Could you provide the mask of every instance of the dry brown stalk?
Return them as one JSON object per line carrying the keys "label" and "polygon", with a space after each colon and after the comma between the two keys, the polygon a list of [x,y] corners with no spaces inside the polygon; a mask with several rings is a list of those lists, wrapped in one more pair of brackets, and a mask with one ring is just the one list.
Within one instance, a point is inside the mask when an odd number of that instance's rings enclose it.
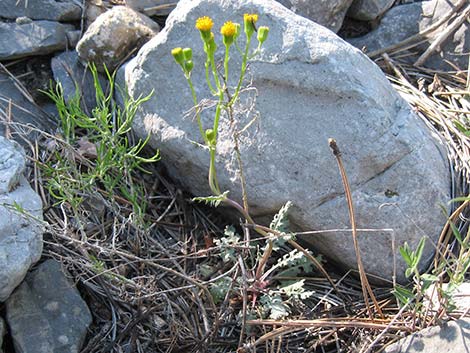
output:
{"label": "dry brown stalk", "polygon": [[381,309],[369,284],[363,265],[360,253],[359,245],[358,243],[354,209],[352,199],[352,195],[344,166],[342,160],[340,151],[335,140],[331,138],[328,141],[337,162],[339,168],[348,205],[353,240],[361,283],[363,294],[365,304],[370,318],[373,319],[374,316],[368,301],[369,295],[374,304],[375,309],[380,316],[384,317]]}
{"label": "dry brown stalk", "polygon": [[389,321],[383,320],[373,320],[361,318],[337,318],[331,319],[302,320],[290,320],[286,321],[272,320],[247,320],[248,325],[258,325],[289,327],[303,327],[301,328],[317,327],[326,328],[324,327],[345,328],[363,328],[375,330],[384,330],[412,332],[411,328],[408,327],[405,322],[398,322],[394,325],[389,326]]}

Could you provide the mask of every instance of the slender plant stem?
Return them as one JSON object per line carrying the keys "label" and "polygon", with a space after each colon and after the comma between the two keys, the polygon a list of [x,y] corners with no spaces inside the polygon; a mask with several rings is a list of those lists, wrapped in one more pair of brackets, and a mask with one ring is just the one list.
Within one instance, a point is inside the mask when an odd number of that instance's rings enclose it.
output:
{"label": "slender plant stem", "polygon": [[341,153],[337,145],[335,140],[330,138],[329,141],[329,145],[337,161],[341,176],[347,201],[350,220],[352,231],[353,240],[361,283],[362,290],[365,304],[370,318],[373,319],[373,314],[369,304],[368,297],[370,296],[374,304],[376,311],[383,318],[383,314],[368,281],[363,265],[357,238],[357,233],[354,210],[352,200],[352,196],[349,184],[343,163],[342,162]]}
{"label": "slender plant stem", "polygon": [[251,41],[251,37],[248,37],[246,43],[245,50],[242,61],[241,71],[238,83],[235,91],[232,97],[232,98],[227,105],[232,106],[238,98],[239,94],[244,78],[246,72],[248,56],[249,49]]}
{"label": "slender plant stem", "polygon": [[194,106],[196,110],[196,116],[197,122],[199,129],[199,131],[202,137],[206,143],[208,142],[204,132],[200,115],[200,111],[198,107],[198,102],[196,93],[191,79],[188,75],[187,80],[188,84],[190,88],[193,100]]}

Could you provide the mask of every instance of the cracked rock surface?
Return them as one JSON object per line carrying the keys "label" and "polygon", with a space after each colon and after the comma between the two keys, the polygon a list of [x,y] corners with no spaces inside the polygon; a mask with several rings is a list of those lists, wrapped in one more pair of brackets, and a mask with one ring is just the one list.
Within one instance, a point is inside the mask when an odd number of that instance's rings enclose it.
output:
{"label": "cracked rock surface", "polygon": [[[142,139],[151,134],[151,144],[160,150],[170,173],[195,195],[204,196],[211,194],[207,185],[208,153],[190,141],[202,142],[195,121],[187,113],[193,106],[191,94],[180,68],[169,54],[172,48],[192,46],[195,63],[203,63],[205,58],[198,32],[191,25],[200,16],[211,14],[218,29],[228,12],[234,20],[242,21],[244,12],[255,12],[261,14],[258,25],[271,27],[270,33],[261,53],[250,65],[249,77],[257,89],[245,93],[238,108],[241,129],[256,115],[258,120],[241,137],[241,150],[251,211],[254,216],[262,217],[274,214],[288,199],[294,203],[290,218],[295,229],[310,230],[349,229],[350,225],[342,183],[335,160],[328,146],[328,138],[335,138],[341,150],[352,189],[358,227],[380,229],[381,231],[359,233],[362,255],[367,272],[390,281],[396,269],[398,281],[404,281],[405,264],[399,259],[398,247],[407,241],[413,249],[424,235],[429,237],[422,259],[429,259],[433,253],[432,241],[436,241],[446,219],[439,206],[449,200],[449,167],[445,154],[427,127],[393,89],[380,69],[359,51],[326,29],[294,14],[283,7],[264,0],[228,2],[221,3],[215,0],[182,0],[170,16],[165,29],[142,48],[136,57],[119,73],[117,83],[123,88],[126,83],[133,98],[156,91],[138,114],[134,128]],[[219,135],[217,169],[221,190],[229,190],[232,198],[241,201],[238,165],[234,154],[230,121],[222,116]],[[346,269],[357,268],[351,233],[344,231],[305,237],[304,242]],[[196,64],[192,76],[199,99],[211,97],[205,84],[203,64]],[[203,111],[204,128],[211,127],[214,110]],[[239,56],[233,51],[230,66],[239,67]],[[238,74],[233,68],[230,85],[235,86]],[[222,58],[221,44],[217,57]],[[256,106],[249,109],[255,98]],[[167,77],[172,77],[170,86]]]}

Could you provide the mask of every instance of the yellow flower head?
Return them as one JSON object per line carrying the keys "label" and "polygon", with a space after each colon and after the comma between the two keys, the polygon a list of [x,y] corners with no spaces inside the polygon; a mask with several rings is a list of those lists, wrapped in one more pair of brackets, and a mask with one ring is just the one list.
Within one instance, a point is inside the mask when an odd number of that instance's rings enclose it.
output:
{"label": "yellow flower head", "polygon": [[248,21],[254,24],[258,21],[258,15],[256,14],[244,14],[244,21]]}
{"label": "yellow flower head", "polygon": [[235,35],[237,29],[235,24],[231,21],[226,21],[228,22],[225,22],[220,31],[223,36],[232,37]]}
{"label": "yellow flower head", "polygon": [[258,15],[256,14],[244,14],[244,27],[247,38],[251,38],[251,37],[256,30],[255,24],[258,20]]}
{"label": "yellow flower head", "polygon": [[196,28],[201,31],[206,32],[210,31],[211,30],[213,26],[213,22],[211,18],[207,16],[205,16],[198,18],[196,21]]}

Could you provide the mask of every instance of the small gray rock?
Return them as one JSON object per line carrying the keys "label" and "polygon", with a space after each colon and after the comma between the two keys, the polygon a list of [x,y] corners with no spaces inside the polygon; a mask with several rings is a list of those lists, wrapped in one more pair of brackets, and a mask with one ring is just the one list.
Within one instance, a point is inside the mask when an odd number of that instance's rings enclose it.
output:
{"label": "small gray rock", "polygon": [[113,71],[124,59],[131,51],[139,48],[159,31],[159,25],[148,17],[124,6],[115,6],[110,10],[99,16],[89,27],[77,45],[77,52],[83,63],[94,62],[100,71],[103,71],[103,65],[105,65],[109,71]]}
{"label": "small gray rock", "polygon": [[26,24],[6,23],[0,22],[0,60],[8,60],[35,55],[41,55],[48,54],[65,49],[67,46],[67,32],[75,30],[74,26],[51,21],[34,21]]}
{"label": "small gray rock", "polygon": [[462,320],[452,321],[445,323],[441,326],[430,327],[413,334],[392,345],[388,346],[385,350],[386,353],[468,353],[470,345],[470,319],[460,319]]}
{"label": "small gray rock", "polygon": [[[388,11],[381,21],[380,25],[373,31],[364,36],[347,40],[352,44],[359,48],[366,48],[367,52],[371,52],[380,49],[385,48],[398,43],[418,33],[437,21],[446,13],[447,13],[458,0],[434,0],[413,3],[397,6]],[[456,69],[445,61],[449,61],[462,70],[466,69],[468,65],[468,54],[470,51],[470,23],[467,21],[459,28],[442,44],[441,49],[429,57],[424,66],[432,69],[448,71]],[[413,49],[414,52],[417,48],[421,54],[432,42],[436,35],[442,32],[438,30],[425,36],[426,44]],[[417,59],[417,55],[408,56],[411,63]]]}
{"label": "small gray rock", "polygon": [[62,22],[79,20],[81,16],[81,7],[72,0],[36,0],[32,1],[22,0],[2,0],[0,3],[0,16],[4,18],[13,19],[20,17],[27,17],[36,20],[45,20],[62,21]]}
{"label": "small gray rock", "polygon": [[[5,301],[15,288],[23,279],[31,265],[38,261],[42,252],[42,236],[43,230],[40,222],[42,218],[42,203],[40,198],[31,188],[22,175],[25,166],[24,153],[19,145],[0,136],[0,178],[1,182],[0,203],[0,302]],[[23,209],[25,214],[12,209],[16,206]]]}
{"label": "small gray rock", "polygon": [[131,8],[137,11],[145,14],[148,16],[167,16],[174,8],[175,4],[179,0],[126,0],[126,5]]}
{"label": "small gray rock", "polygon": [[375,20],[384,14],[387,10],[391,8],[395,1],[396,0],[354,0],[352,4],[347,13],[347,16],[358,20],[367,21]]}
{"label": "small gray rock", "polygon": [[[426,304],[432,312],[436,312],[441,309],[441,301],[442,293],[440,289],[445,292],[451,296],[451,304],[455,305],[454,311],[457,311],[461,313],[465,313],[470,307],[470,282],[464,282],[457,286],[450,287],[449,283],[444,283],[438,286],[434,284],[427,289],[426,294]],[[446,309],[449,311],[449,308]]]}
{"label": "small gray rock", "polygon": [[[64,93],[65,102],[69,102],[76,94],[76,90],[78,87],[81,96],[83,108],[87,111],[91,113],[92,109],[96,106],[96,95],[93,78],[89,70],[84,67],[80,62],[76,51],[72,51],[62,53],[51,59],[51,68],[56,81],[61,83]],[[105,87],[106,82],[100,74],[99,79],[102,87]]]}
{"label": "small gray rock", "polygon": [[92,321],[91,313],[75,287],[69,281],[60,264],[54,260],[48,260],[40,265],[36,270],[28,274],[24,282],[20,285],[6,302],[7,321],[14,344],[17,353],[78,353],[84,341],[88,328]]}
{"label": "small gray rock", "polygon": [[[249,79],[257,90],[255,114],[259,114],[254,128],[241,137],[240,148],[247,185],[247,191],[252,216],[262,217],[273,215],[288,200],[292,201],[291,223],[295,229],[308,230],[350,229],[347,205],[337,165],[328,145],[328,138],[333,137],[338,141],[352,188],[358,228],[375,228],[376,232],[359,234],[359,241],[366,272],[391,280],[396,258],[398,281],[404,281],[405,264],[400,258],[397,248],[407,241],[413,249],[424,235],[430,237],[423,254],[424,263],[434,254],[432,243],[436,241],[446,220],[439,206],[449,200],[450,180],[447,158],[427,128],[392,87],[380,69],[359,51],[342,40],[329,30],[295,14],[278,4],[263,0],[240,0],[235,2],[212,0],[181,0],[167,21],[166,29],[145,45],[115,80],[122,87],[127,87],[132,98],[156,92],[138,111],[134,123],[134,129],[141,139],[150,135],[150,145],[159,149],[170,173],[197,197],[210,195],[207,180],[209,158],[206,150],[196,147],[192,141],[201,142],[197,125],[186,113],[194,106],[186,80],[169,52],[175,47],[192,46],[195,66],[191,74],[199,100],[212,97],[205,84],[204,64],[205,56],[198,31],[193,28],[197,18],[209,14],[214,18],[214,34],[230,14],[231,19],[242,21],[244,12],[260,13],[258,25],[270,27],[269,36],[260,54],[250,64]],[[233,146],[231,119],[222,115],[218,143],[217,172],[221,190],[229,190],[232,198],[241,201],[238,165]],[[356,268],[356,258],[350,232],[339,232],[303,237],[308,245],[348,269]],[[204,129],[213,124],[213,112],[206,110],[202,117]],[[239,68],[240,60],[234,47],[229,64],[233,71]],[[252,119],[240,112],[240,126],[244,126]],[[251,97],[243,96],[239,110],[246,109]],[[236,85],[237,73],[233,73],[228,84],[232,87]],[[220,44],[216,60],[221,61],[223,50]],[[378,229],[394,229],[393,233]]]}
{"label": "small gray rock", "polygon": [[331,30],[336,33],[340,29],[347,11],[353,0],[336,0],[322,1],[300,0],[277,0],[277,1],[291,10],[295,13],[311,20]]}

